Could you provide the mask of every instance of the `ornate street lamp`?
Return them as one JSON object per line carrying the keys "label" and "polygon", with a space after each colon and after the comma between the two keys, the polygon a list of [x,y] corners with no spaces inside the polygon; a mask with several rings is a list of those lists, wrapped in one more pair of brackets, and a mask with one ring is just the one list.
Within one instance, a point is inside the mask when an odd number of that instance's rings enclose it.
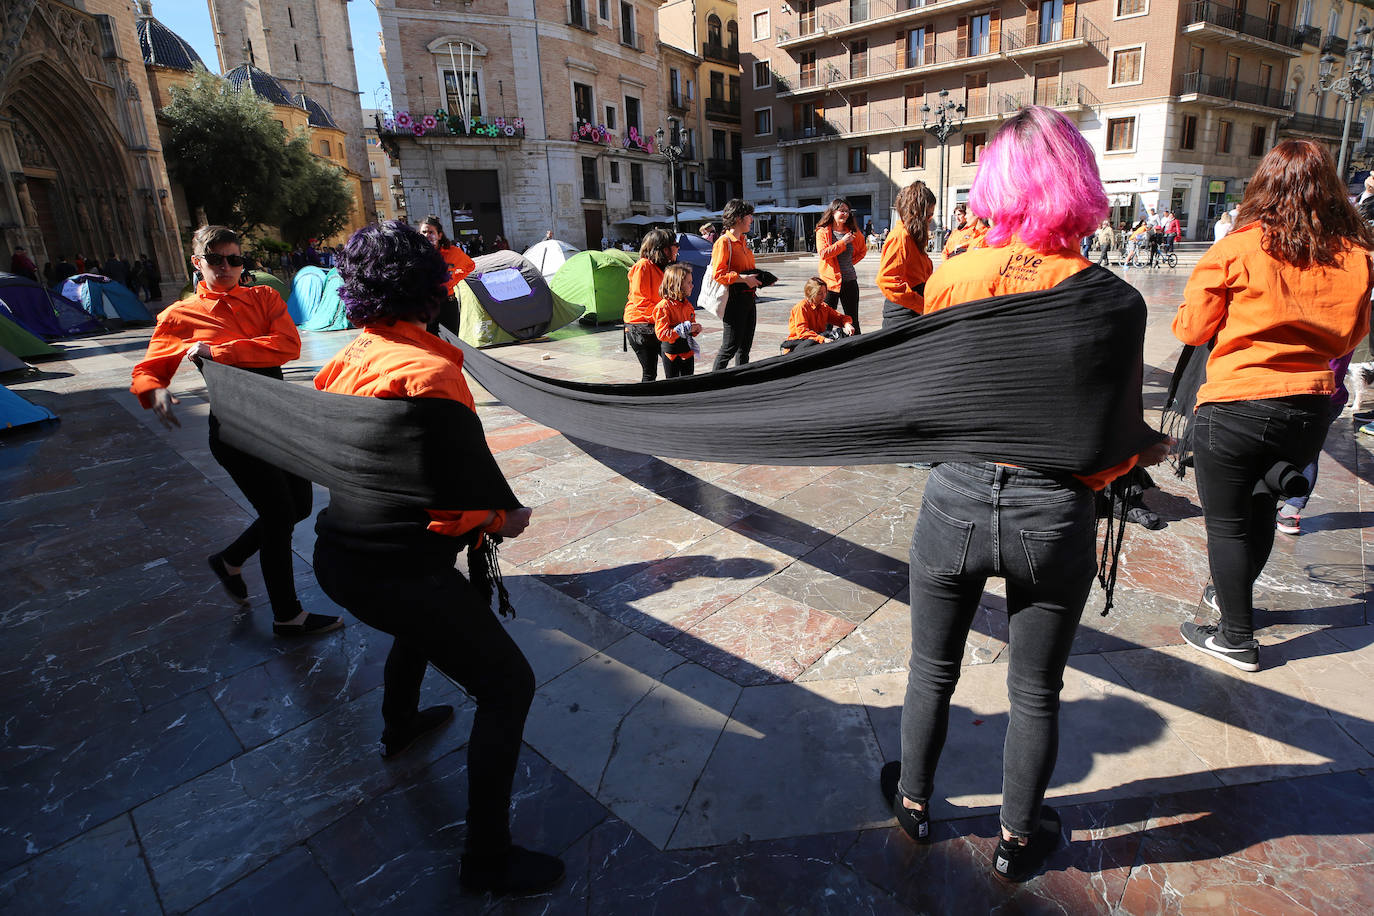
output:
{"label": "ornate street lamp", "polygon": [[1346,56],[1347,62],[1344,76],[1336,78],[1336,57],[1328,52],[1320,58],[1318,79],[1311,91],[1315,93],[1333,92],[1347,102],[1339,156],[1338,169],[1341,180],[1345,183],[1349,152],[1349,137],[1353,113],[1361,99],[1374,88],[1374,77],[1371,73],[1371,61],[1374,57],[1374,51],[1369,40],[1372,30],[1363,20],[1354,33],[1355,43],[1349,47]]}
{"label": "ornate street lamp", "polygon": [[660,127],[655,131],[658,153],[667,161],[670,171],[670,196],[672,211],[674,236],[675,241],[679,232],[676,193],[677,189],[676,172],[679,165],[687,159],[687,149],[686,144],[680,143],[681,135],[680,131],[675,130],[671,142],[666,142],[666,134],[664,128]]}
{"label": "ornate street lamp", "polygon": [[[947,225],[945,216],[946,182],[946,161],[949,136],[961,130],[966,113],[966,107],[949,99],[949,89],[942,89],[938,94],[938,100],[934,109],[927,103],[921,107],[923,129],[936,138],[939,145],[939,158],[937,162],[937,182],[939,186],[938,219],[941,232],[945,231]],[[943,244],[942,237],[939,244]]]}

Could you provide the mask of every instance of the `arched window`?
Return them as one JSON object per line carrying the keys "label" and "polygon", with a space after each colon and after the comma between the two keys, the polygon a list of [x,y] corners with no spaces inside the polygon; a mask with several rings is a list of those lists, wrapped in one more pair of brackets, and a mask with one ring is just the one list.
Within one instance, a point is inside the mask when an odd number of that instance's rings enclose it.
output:
{"label": "arched window", "polygon": [[722,46],[722,25],[721,21],[717,15],[713,13],[708,16],[707,23],[708,43],[715,46]]}
{"label": "arched window", "polygon": [[727,25],[728,42],[727,47],[731,50],[738,50],[739,43],[738,28],[736,21],[730,20]]}

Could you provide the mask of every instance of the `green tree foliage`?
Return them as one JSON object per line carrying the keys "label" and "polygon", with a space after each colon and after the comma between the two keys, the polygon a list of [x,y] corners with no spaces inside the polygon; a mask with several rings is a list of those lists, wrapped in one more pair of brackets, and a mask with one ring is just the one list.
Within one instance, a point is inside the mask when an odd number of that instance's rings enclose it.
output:
{"label": "green tree foliage", "polygon": [[285,240],[296,243],[312,237],[326,238],[345,226],[353,202],[342,170],[312,155],[305,134],[289,139],[283,126],[274,118],[271,106],[250,92],[238,92],[226,81],[198,66],[188,87],[171,89],[172,101],[162,112],[170,126],[165,152],[171,176],[182,185],[190,210],[203,209],[208,222],[246,231],[265,226],[278,227]]}

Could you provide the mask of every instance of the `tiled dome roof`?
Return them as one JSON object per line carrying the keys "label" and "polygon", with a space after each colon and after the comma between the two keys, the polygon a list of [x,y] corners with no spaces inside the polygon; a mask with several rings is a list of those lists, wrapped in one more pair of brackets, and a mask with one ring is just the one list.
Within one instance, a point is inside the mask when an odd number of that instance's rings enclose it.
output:
{"label": "tiled dome roof", "polygon": [[191,45],[156,19],[149,15],[140,17],[135,23],[144,65],[187,71],[193,70],[196,63],[204,66],[202,58]]}
{"label": "tiled dome roof", "polygon": [[311,97],[303,93],[297,93],[294,99],[295,105],[308,112],[308,123],[312,127],[339,129],[328,110]]}
{"label": "tiled dome roof", "polygon": [[242,91],[248,85],[256,95],[272,104],[290,107],[295,107],[296,104],[281,82],[268,73],[250,64],[243,64],[226,73],[225,77],[238,91]]}

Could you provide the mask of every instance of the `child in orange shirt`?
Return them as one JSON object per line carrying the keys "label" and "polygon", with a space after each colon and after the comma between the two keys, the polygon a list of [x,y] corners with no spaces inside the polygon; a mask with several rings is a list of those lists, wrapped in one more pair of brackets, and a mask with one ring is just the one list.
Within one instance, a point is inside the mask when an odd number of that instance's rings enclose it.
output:
{"label": "child in orange shirt", "polygon": [[665,379],[694,375],[694,356],[700,349],[695,337],[701,333],[701,325],[694,321],[694,309],[690,301],[693,285],[691,270],[686,264],[675,263],[666,267],[660,291],[662,297],[654,308],[654,328],[660,344]]}
{"label": "child in orange shirt", "polygon": [[855,332],[853,317],[838,311],[826,303],[828,287],[820,277],[811,277],[804,286],[804,299],[795,305],[790,313],[788,338],[780,346],[790,352],[825,343],[835,338],[841,326],[846,326],[842,333],[852,336]]}

